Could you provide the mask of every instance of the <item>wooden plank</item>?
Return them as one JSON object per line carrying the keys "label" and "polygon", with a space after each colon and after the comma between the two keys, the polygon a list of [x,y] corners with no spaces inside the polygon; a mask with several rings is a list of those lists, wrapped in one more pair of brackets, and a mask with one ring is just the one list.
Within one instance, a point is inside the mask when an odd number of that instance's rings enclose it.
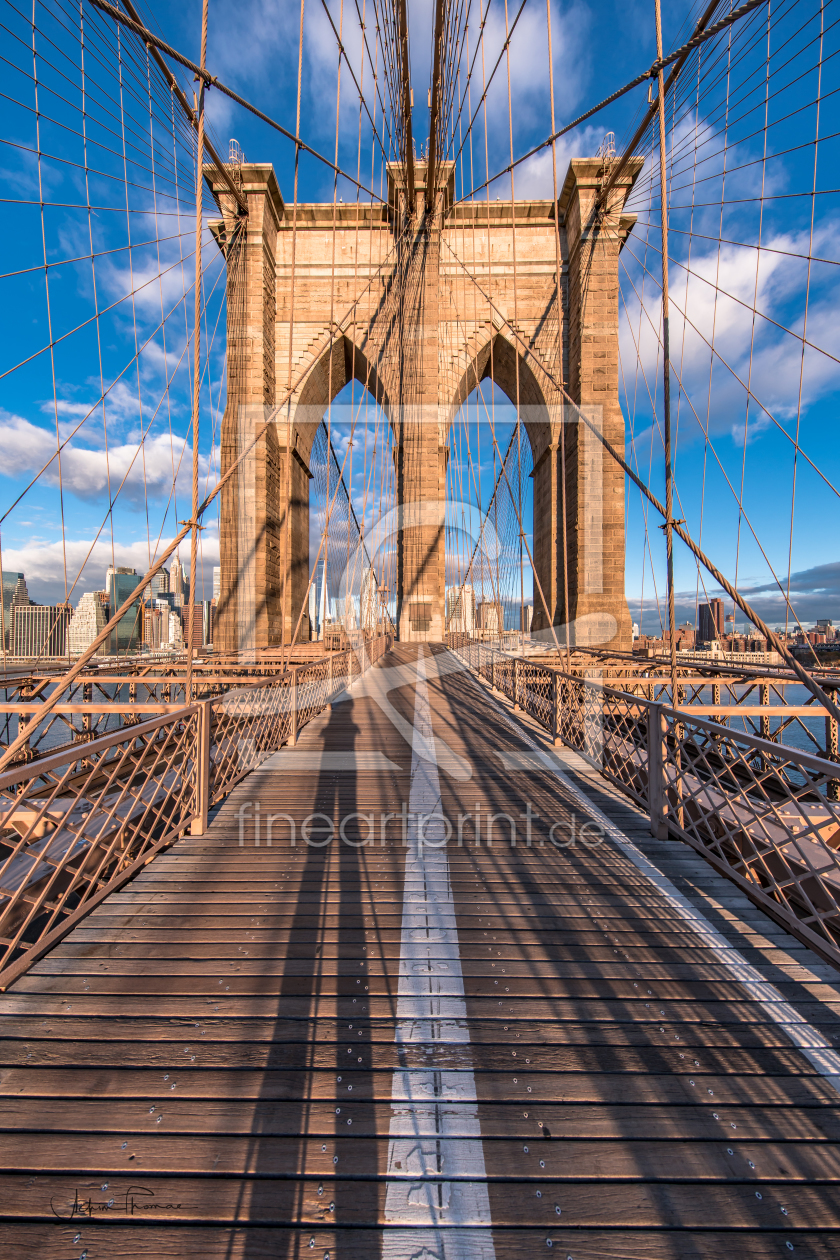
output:
{"label": "wooden plank", "polygon": [[[229,1071],[214,1069],[195,1070],[180,1058],[166,1070],[71,1068],[9,1068],[0,1072],[3,1094],[43,1098],[95,1096],[103,1092],[114,1097],[130,1097],[159,1102],[177,1089],[179,1098],[234,1098],[242,1101],[264,1099],[339,1099],[343,1108],[392,1098],[393,1072],[337,1068],[316,1071],[266,1068]],[[663,1073],[633,1075],[603,1071],[586,1073],[547,1074],[518,1071],[477,1073],[475,1082],[482,1102],[511,1102],[526,1107],[551,1102],[637,1104],[647,1102],[698,1105],[701,1100],[714,1112],[728,1105],[837,1106],[837,1091],[819,1074],[737,1076]],[[336,1073],[343,1077],[338,1088]]]}
{"label": "wooden plank", "polygon": [[[524,1214],[544,1230],[557,1228],[556,1204],[571,1227],[655,1229],[666,1228],[693,1229],[709,1225],[711,1216],[719,1229],[780,1231],[780,1206],[800,1229],[835,1228],[840,1210],[840,1187],[781,1182],[756,1192],[754,1182],[738,1184],[623,1183],[604,1178],[589,1182],[522,1181],[513,1178],[492,1188],[492,1217],[495,1228],[519,1225]],[[134,1150],[125,1155],[126,1163],[135,1154],[130,1173],[109,1174],[105,1192],[100,1176],[6,1175],[0,1178],[0,1212],[8,1219],[52,1220],[91,1200],[91,1210],[100,1218],[128,1198],[133,1221],[227,1224],[242,1219],[243,1184],[233,1176],[147,1178]],[[311,1226],[336,1222],[359,1228],[378,1226],[384,1213],[385,1180],[361,1180],[365,1168],[356,1165],[356,1176],[346,1181],[336,1174],[318,1195],[318,1186],[324,1179],[254,1178],[246,1182],[248,1224]]]}
{"label": "wooden plank", "polygon": [[[613,1183],[706,1183],[720,1185],[784,1185],[784,1194],[801,1185],[826,1187],[827,1201],[840,1207],[840,1150],[833,1144],[734,1141],[734,1146],[713,1139],[686,1144],[680,1139],[665,1141],[624,1137],[619,1140],[559,1139],[534,1142],[482,1136],[487,1180],[505,1185],[515,1177],[520,1185],[553,1183],[553,1191],[602,1178]],[[116,1136],[129,1139],[130,1152],[146,1174],[169,1178],[254,1175],[271,1178],[335,1178],[336,1168],[349,1171],[360,1152],[360,1139],[351,1135],[291,1139],[262,1132],[241,1134],[193,1133],[188,1143],[179,1132],[166,1132],[166,1104],[162,1104],[163,1126],[158,1126],[155,1113],[147,1114],[141,1127],[139,1116]],[[3,1174],[25,1172],[59,1175],[123,1175],[127,1159],[113,1133],[5,1132],[0,1152],[0,1200],[2,1204]],[[366,1137],[360,1178],[369,1181],[402,1176],[413,1181],[417,1172],[390,1163],[388,1135]],[[437,1138],[445,1167],[459,1163],[457,1147],[472,1138]]]}
{"label": "wooden plank", "polygon": [[[696,1078],[700,1088],[706,1076],[813,1076],[816,1072],[793,1046],[761,1047],[708,1046],[690,1050],[681,1043],[627,1046],[613,1043],[601,1047],[588,1041],[582,1044],[550,1045],[513,1043],[517,1048],[473,1043],[471,1057],[475,1073],[502,1072],[519,1068],[554,1075],[570,1073],[596,1073],[607,1067],[612,1071],[647,1076],[663,1073]],[[345,1042],[329,1045],[296,1041],[256,1043],[242,1049],[242,1067],[247,1052],[253,1062],[247,1065],[289,1070],[343,1070],[349,1074],[358,1070],[393,1073],[403,1064],[423,1071],[426,1065],[426,1047],[399,1047],[391,1040],[372,1044],[363,1040],[348,1046]],[[106,1043],[88,1052],[88,1063],[114,1066],[150,1066],[157,1060],[169,1067],[185,1063],[203,1068],[224,1067],[229,1058],[229,1047],[200,1038],[189,1041],[184,1049],[150,1048],[141,1042],[136,1049],[121,1046],[118,1052]],[[435,1063],[442,1070],[458,1070],[464,1066],[463,1046],[436,1040]],[[35,1067],[40,1055],[31,1044],[22,1052],[11,1054],[8,1047],[2,1051],[2,1064],[23,1063]],[[550,1088],[550,1082],[544,1082],[541,1089]]]}
{"label": "wooden plank", "polygon": [[[767,1023],[768,1015],[755,1001],[670,1001],[666,1016],[659,1018],[659,1008],[646,1007],[643,1002],[620,998],[613,1002],[595,999],[542,999],[506,994],[503,1001],[494,997],[471,997],[471,1018],[507,1020],[510,1016],[561,1022],[581,1020],[612,1022],[619,1019],[660,1027],[669,1022],[676,1027],[705,1022],[734,1026]],[[96,1016],[173,1017],[201,1020],[220,1012],[226,1017],[278,1018],[278,996],[249,997],[227,994],[221,997],[172,996],[158,993],[145,996],[20,993],[13,991],[4,997],[3,1011],[48,1017],[69,1013]],[[396,1001],[369,994],[362,998],[284,995],[282,1009],[283,1018],[328,1018],[351,1019],[364,1015],[380,1019],[395,1018]],[[840,1027],[840,1003],[802,1000],[796,1002],[796,1011],[812,1025]]]}
{"label": "wooden plank", "polygon": [[[218,969],[213,974],[161,976],[137,973],[132,976],[113,976],[104,973],[90,976],[57,976],[27,975],[15,986],[18,1002],[31,995],[48,996],[60,992],[68,1000],[121,997],[137,999],[144,995],[156,996],[164,986],[168,998],[184,997],[193,1000],[264,1000],[279,987],[273,981],[281,978],[284,998],[304,997],[311,992],[313,976],[318,972],[321,997],[352,998],[395,996],[398,982],[395,976],[359,973],[358,964],[349,975],[336,975],[312,966],[298,974],[294,972],[248,976],[238,972],[217,978]],[[464,976],[464,985],[469,999],[547,1000],[550,989],[552,1001],[614,999],[641,1003],[640,984],[653,983],[657,990],[650,1003],[641,1002],[646,1009],[674,1019],[674,1004],[687,1001],[720,1002],[737,1001],[731,980],[708,981],[688,974],[678,980],[654,975],[647,978],[629,967],[602,965],[600,976],[582,977],[561,973],[574,971],[572,963],[541,980],[537,977],[504,974],[497,979],[491,975]],[[840,997],[832,986],[818,985],[815,995],[826,1004],[839,1005]],[[442,995],[446,996],[446,980],[440,979]],[[786,985],[778,982],[776,986],[784,995]],[[633,981],[632,975],[640,975],[640,983]]]}
{"label": "wooden plank", "polygon": [[[111,1260],[136,1260],[139,1246],[156,1260],[251,1260],[300,1260],[301,1247],[308,1249],[311,1238],[313,1255],[319,1259],[327,1254],[346,1260],[368,1260],[381,1254],[386,1235],[393,1253],[411,1255],[415,1232],[396,1228],[370,1230],[325,1227],[321,1222],[302,1233],[296,1228],[249,1227],[241,1223],[234,1227],[163,1226],[133,1219],[126,1225],[124,1212],[115,1208],[104,1215],[50,1223],[6,1223],[0,1249],[3,1260],[43,1260],[44,1255],[76,1256],[80,1229],[93,1257],[104,1253]],[[719,1260],[737,1250],[738,1260],[767,1260],[768,1254],[787,1256],[786,1240],[793,1240],[797,1260],[831,1260],[836,1257],[838,1242],[834,1229],[814,1232],[789,1227],[774,1234],[757,1226],[751,1230],[680,1229],[634,1231],[534,1226],[530,1229],[521,1227],[494,1231],[495,1260],[517,1260],[547,1251],[547,1239],[552,1240],[553,1254],[584,1260],[602,1260],[606,1257],[631,1257],[635,1260]]]}
{"label": "wooden plank", "polygon": [[[395,1021],[365,1018],[348,1023],[325,1018],[286,1018],[276,1014],[263,1018],[224,1019],[203,1017],[199,1023],[191,1019],[61,1015],[45,1021],[41,1016],[6,1016],[3,1021],[4,1039],[0,1046],[0,1061],[9,1065],[28,1053],[53,1054],[58,1063],[65,1044],[68,1062],[81,1054],[80,1042],[96,1042],[84,1052],[89,1056],[124,1052],[124,1047],[137,1046],[137,1054],[152,1053],[154,1043],[181,1044],[197,1027],[207,1044],[235,1042],[243,1047],[253,1042],[308,1044],[322,1039],[331,1044],[371,1045],[394,1042]],[[542,1045],[632,1046],[666,1046],[692,1049],[705,1047],[760,1046],[790,1048],[790,1040],[785,1032],[774,1022],[725,1024],[711,1021],[676,1024],[626,1020],[617,1010],[615,1019],[586,1022],[579,1020],[536,1020],[524,1016],[509,1022],[477,1018],[470,1020],[470,1039],[473,1044]],[[836,1025],[817,1025],[826,1037],[836,1036]],[[445,1030],[440,1030],[437,1037],[443,1045],[448,1040]],[[119,1049],[107,1049],[112,1041]]]}
{"label": "wooden plank", "polygon": [[[550,1146],[559,1135],[574,1133],[576,1139],[710,1141],[731,1143],[729,1133],[736,1133],[739,1142],[836,1143],[840,1137],[840,1107],[729,1106],[723,1126],[708,1106],[653,1104],[635,1105],[547,1103],[526,1111],[518,1104],[502,1102],[482,1105],[481,1116],[482,1139],[508,1138]],[[137,1132],[245,1134],[298,1138],[302,1132],[321,1141],[336,1137],[334,1100],[256,1101],[244,1108],[239,1100],[176,1098],[173,1094],[152,1111],[145,1100],[94,1097],[51,1099],[37,1110],[38,1132],[92,1133],[125,1135]],[[363,1137],[387,1137],[393,1113],[390,1102],[376,1102],[353,1108],[353,1141]],[[32,1131],[33,1103],[26,1097],[6,1097],[3,1102],[2,1131]],[[453,1102],[448,1105],[451,1135],[469,1137],[473,1134],[472,1106]]]}

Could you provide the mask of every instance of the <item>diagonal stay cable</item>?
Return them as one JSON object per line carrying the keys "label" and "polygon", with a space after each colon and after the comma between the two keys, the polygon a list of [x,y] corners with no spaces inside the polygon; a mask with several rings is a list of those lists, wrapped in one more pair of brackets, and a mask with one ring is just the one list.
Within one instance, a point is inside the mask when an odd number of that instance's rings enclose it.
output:
{"label": "diagonal stay cable", "polygon": [[[46,471],[54,460],[86,423],[120,381],[132,367],[140,354],[152,343],[153,339],[164,327],[167,321],[188,297],[193,288],[191,284],[176,300],[164,317],[151,331],[146,339],[126,363],[107,388],[96,400],[78,423],[64,437],[59,448],[50,457],[0,517],[0,526],[26,494]],[[233,230],[241,235],[241,230],[238,226]],[[187,260],[192,257],[191,253],[183,256]],[[157,278],[168,273],[164,270]],[[235,236],[231,237],[231,246],[234,242]],[[83,327],[93,321],[89,319]],[[179,259],[175,265],[181,264]]]}
{"label": "diagonal stay cable", "polygon": [[[458,201],[468,200],[506,174],[629,92],[648,81],[657,77],[660,70],[666,68],[691,51],[764,4],[767,0],[747,0],[747,2],[707,29],[697,33],[682,47],[660,61],[655,61],[649,68],[581,115],[555,132],[523,155],[465,194]],[[619,175],[618,163],[610,178],[615,178]],[[101,0],[91,0],[92,3],[101,3]]]}
{"label": "diagonal stay cable", "polygon": [[[774,647],[801,681],[834,720],[840,722],[840,708],[792,654],[786,644],[764,621],[695,542],[683,525],[673,522],[672,527],[692,553],[738,606],[747,618]],[[543,370],[554,386],[575,410],[580,421],[585,425],[664,519],[667,511],[649,488],[580,407],[548,368],[543,364]],[[526,357],[532,353],[531,348],[518,331],[514,328],[445,240],[441,237],[441,242],[480,292]]]}
{"label": "diagonal stay cable", "polygon": [[[784,427],[721,353],[707,338],[674,300],[673,305],[685,322],[707,347],[764,413],[776,428],[806,461],[834,494],[840,497],[840,491],[800,445],[795,437],[791,436]],[[759,312],[758,314],[803,344],[808,346],[833,361],[837,361],[834,356],[768,317]],[[719,293],[739,304],[744,305],[733,295],[715,285],[710,285]],[[645,265],[633,252],[632,248],[627,245],[628,251],[645,272],[649,273]],[[689,272],[693,276],[700,278],[697,273]],[[655,245],[651,244],[651,249],[656,250]]]}
{"label": "diagonal stay cable", "polygon": [[[457,153],[452,160],[457,162],[467,138],[469,136],[484,102],[496,72],[510,46],[510,42],[517,24],[528,0],[523,0],[517,12],[503,44],[496,62],[490,74],[487,78],[481,97],[478,102],[465,132]],[[483,40],[483,32],[486,19],[486,11],[485,17],[481,24],[481,37]],[[473,189],[471,193],[465,195],[469,197],[481,189]],[[545,144],[551,143],[550,138]],[[476,55],[479,50],[477,44]],[[464,196],[458,200],[465,200]],[[484,188],[486,184],[479,187]],[[463,99],[461,107],[463,107]]]}
{"label": "diagonal stay cable", "polygon": [[[335,25],[325,0],[321,0],[322,6],[335,36],[340,56],[343,57],[357,91],[360,102],[371,124],[373,134],[383,155],[387,159],[387,154],[382,140],[379,135],[358,79],[357,79],[343,42]],[[300,144],[299,138],[295,138],[296,144]]]}
{"label": "diagonal stay cable", "polygon": [[215,88],[277,131],[302,150],[308,153],[377,201],[384,204],[384,200],[365,185],[289,131],[279,123],[221,82],[217,78],[182,54],[145,27],[129,18],[105,0],[88,0],[96,7],[129,29],[139,38],[178,62],[209,86]]}
{"label": "diagonal stay cable", "polygon": [[[132,604],[192,530],[194,521],[188,520],[176,535],[75,663],[57,682],[52,692],[44,701],[40,716],[45,717],[58,702],[60,696],[81,672]],[[286,392],[271,408],[269,417],[255,432],[248,443],[198,507],[195,519],[200,519],[276,420],[276,416],[291,398],[311,367],[307,364]],[[380,278],[381,274],[401,248],[404,238],[412,233],[409,221],[380,264],[372,273],[368,282],[346,311],[340,321],[332,322],[326,341],[316,348],[312,355],[316,361],[332,347],[345,330],[359,304]],[[6,748],[0,759],[0,770],[7,767],[27,738],[25,727]],[[47,679],[33,694],[37,696],[54,679]]]}

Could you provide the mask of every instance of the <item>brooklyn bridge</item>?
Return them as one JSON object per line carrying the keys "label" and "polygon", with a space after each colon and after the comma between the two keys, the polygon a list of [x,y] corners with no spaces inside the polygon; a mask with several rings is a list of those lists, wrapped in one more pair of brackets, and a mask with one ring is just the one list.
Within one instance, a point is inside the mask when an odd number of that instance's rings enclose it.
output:
{"label": "brooklyn bridge", "polygon": [[[831,0],[757,0],[616,13],[534,0],[311,0],[282,8],[207,3],[142,11],[129,0],[4,2],[4,203],[9,221],[2,375],[0,813],[1,1257],[382,1257],[386,1260],[501,1260],[505,1257],[828,1257],[840,1254],[840,647],[834,652],[837,453],[825,430],[840,388],[836,286],[838,26]],[[584,74],[592,13],[599,19],[597,76]]]}

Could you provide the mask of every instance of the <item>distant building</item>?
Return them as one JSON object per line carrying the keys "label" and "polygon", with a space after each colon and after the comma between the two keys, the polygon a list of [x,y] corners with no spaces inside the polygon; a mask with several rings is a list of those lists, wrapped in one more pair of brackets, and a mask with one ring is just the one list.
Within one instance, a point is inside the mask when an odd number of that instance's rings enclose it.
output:
{"label": "distant building", "polygon": [[[310,592],[310,635],[311,639],[322,638],[325,624],[328,619],[327,591],[324,580],[324,561],[322,557],[317,563]],[[312,591],[315,591],[314,606],[312,600]]]}
{"label": "distant building", "polygon": [[314,579],[309,588],[308,601],[308,615],[310,630],[310,638],[314,639],[317,635],[317,592]]}
{"label": "distant building", "polygon": [[184,651],[184,639],[181,618],[177,611],[172,610],[169,614],[169,630],[168,643],[170,648],[179,651]]}
{"label": "distant building", "polygon": [[477,607],[478,621],[478,627],[483,630],[495,634],[501,634],[504,626],[504,617],[502,604],[498,601],[484,601]]}
{"label": "distant building", "polygon": [[183,566],[177,554],[172,561],[169,573],[169,590],[173,597],[172,602],[175,608],[184,607],[188,602],[188,593],[189,583]]}
{"label": "distant building", "polygon": [[640,632],[638,623],[632,622],[632,637],[634,641],[640,637]]}
{"label": "distant building", "polygon": [[13,606],[29,606],[33,602],[29,596],[27,587],[23,573],[19,573],[17,578],[12,601]]}
{"label": "distant building", "polygon": [[533,619],[533,605],[520,606],[520,631],[526,633],[530,633]]}
{"label": "distant building", "polygon": [[169,593],[169,575],[165,569],[161,569],[151,580],[144,591],[144,599],[147,600],[158,598]]}
{"label": "distant building", "polygon": [[[82,596],[76,609],[73,613],[68,630],[70,656],[78,656],[88,649],[105,626],[109,615],[108,595],[105,591],[87,593]],[[109,645],[106,640],[96,651],[96,655],[107,655]]]}
{"label": "distant building", "polygon": [[[179,620],[182,630],[181,646],[187,646],[191,644],[196,649],[200,648],[204,641],[203,633],[204,619],[203,607],[201,602],[192,605],[188,603],[180,609]],[[173,646],[177,645],[170,640]]]}
{"label": "distant building", "polygon": [[215,599],[203,601],[203,640],[205,645],[213,643],[214,639],[215,613],[217,604]]}
{"label": "distant building", "polygon": [[369,567],[365,572],[363,577],[360,596],[360,622],[361,628],[364,632],[375,633],[380,614],[380,603],[378,586],[373,568]]}
{"label": "distant building", "polygon": [[221,571],[219,566],[215,566],[212,571],[213,589],[213,599],[218,603],[220,596],[220,591]]}
{"label": "distant building", "polygon": [[[111,631],[109,650],[112,655],[124,654],[135,651],[139,648],[143,633],[143,615],[141,598],[139,594]],[[129,567],[109,567],[106,574],[106,591],[112,616],[132,593],[137,585],[137,575],[134,569]]]}
{"label": "distant building", "polygon": [[12,609],[14,605],[16,594],[20,588],[26,595],[20,602],[28,606],[29,600],[23,573],[14,571],[2,571],[2,627],[3,647],[8,651],[11,643]]}
{"label": "distant building", "polygon": [[152,651],[159,651],[164,644],[168,644],[169,620],[170,609],[167,603],[164,607],[159,607],[157,601],[151,601],[144,604],[143,613],[143,643]]}
{"label": "distant building", "polygon": [[72,613],[70,603],[55,606],[14,605],[13,615],[11,655],[18,657],[32,658],[65,656],[67,652],[67,635]]}
{"label": "distant building", "polygon": [[476,605],[474,587],[468,583],[461,586],[452,586],[446,593],[446,626],[449,631],[463,633],[473,633],[476,625]]}
{"label": "distant building", "polygon": [[[685,623],[676,628],[675,638],[677,650],[692,650],[695,646],[696,637],[694,627],[689,623]],[[666,644],[670,644],[670,634],[667,630],[663,636]]]}
{"label": "distant building", "polygon": [[704,642],[710,642],[723,639],[725,635],[724,605],[722,599],[713,599],[706,603],[700,604],[699,611],[699,641]]}

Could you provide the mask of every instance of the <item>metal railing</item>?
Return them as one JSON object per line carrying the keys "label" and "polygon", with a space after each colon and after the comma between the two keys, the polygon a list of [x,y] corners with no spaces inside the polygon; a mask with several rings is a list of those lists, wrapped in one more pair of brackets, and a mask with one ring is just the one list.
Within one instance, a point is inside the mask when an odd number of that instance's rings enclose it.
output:
{"label": "metal railing", "polygon": [[247,680],[225,692],[134,723],[74,747],[19,765],[0,775],[0,989],[5,989],[86,915],[185,832],[204,834],[210,808],[224,798],[236,783],[286,743],[294,744],[301,728],[325,708],[388,650],[390,638],[384,635],[263,679]]}
{"label": "metal railing", "polygon": [[[838,756],[838,723],[824,710],[789,669],[764,670],[746,665],[740,668],[722,663],[689,666],[678,663],[676,692],[673,696],[669,662],[586,648],[572,648],[570,661],[554,647],[539,655],[533,651],[533,640],[527,658],[580,677],[595,677],[626,692],[680,708],[690,707],[695,714],[704,715],[714,712],[720,722],[741,721],[745,732],[776,742],[793,743],[818,756],[834,761]],[[483,642],[510,655],[520,654],[506,634],[504,640],[483,638]],[[832,693],[840,691],[840,676],[819,673],[820,686]],[[479,636],[461,633],[447,635],[449,646],[479,642]]]}
{"label": "metal railing", "polygon": [[[219,696],[252,680],[279,678],[292,663],[305,664],[326,660],[322,643],[299,645],[289,661],[288,650],[270,649],[228,655],[208,654],[196,659],[190,671],[186,656],[164,662],[148,658],[95,658],[85,670],[69,684],[64,684],[63,671],[56,674],[40,668],[34,673],[0,677],[0,752],[26,727],[27,737],[14,762],[31,762],[90,741],[128,725],[179,709],[200,699]],[[349,647],[359,652],[364,635],[351,635]],[[44,701],[50,698],[50,711],[44,715]]]}
{"label": "metal railing", "polygon": [[692,712],[690,707],[675,707],[589,677],[509,655],[463,636],[449,636],[448,644],[477,674],[545,729],[554,742],[573,749],[649,813],[651,832],[656,838],[681,837],[736,883],[760,907],[837,966],[840,961],[840,763],[778,742],[729,728],[719,714]]}

